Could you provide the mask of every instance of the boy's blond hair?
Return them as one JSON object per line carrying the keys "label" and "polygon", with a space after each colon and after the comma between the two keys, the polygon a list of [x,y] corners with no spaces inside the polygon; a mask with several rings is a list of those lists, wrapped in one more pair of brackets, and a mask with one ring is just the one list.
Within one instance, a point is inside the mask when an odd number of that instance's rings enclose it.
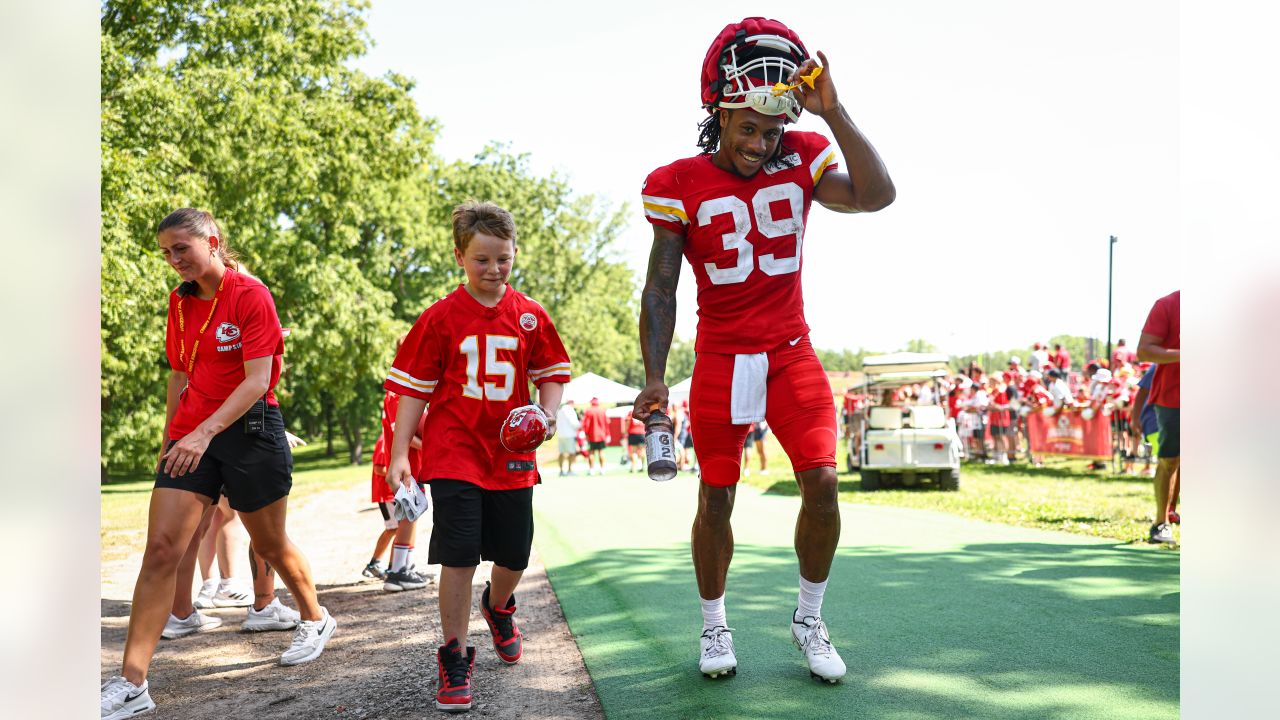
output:
{"label": "boy's blond hair", "polygon": [[454,208],[452,215],[453,235],[456,250],[465,252],[470,241],[477,233],[481,233],[516,243],[517,233],[513,217],[508,211],[491,202],[470,200]]}

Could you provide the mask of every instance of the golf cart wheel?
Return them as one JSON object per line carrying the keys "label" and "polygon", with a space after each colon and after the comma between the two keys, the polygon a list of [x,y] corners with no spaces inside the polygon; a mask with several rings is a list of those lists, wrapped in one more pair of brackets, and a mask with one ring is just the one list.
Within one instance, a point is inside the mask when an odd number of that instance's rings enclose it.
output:
{"label": "golf cart wheel", "polygon": [[860,473],[861,479],[861,491],[874,491],[880,488],[881,475],[879,471],[873,470],[862,469]]}
{"label": "golf cart wheel", "polygon": [[960,472],[958,468],[954,470],[942,470],[939,474],[939,483],[942,490],[951,491],[958,491],[960,486]]}

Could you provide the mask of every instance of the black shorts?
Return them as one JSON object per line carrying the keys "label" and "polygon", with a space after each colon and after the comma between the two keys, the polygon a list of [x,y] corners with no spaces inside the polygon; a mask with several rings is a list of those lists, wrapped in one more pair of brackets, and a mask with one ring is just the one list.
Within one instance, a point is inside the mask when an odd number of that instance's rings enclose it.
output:
{"label": "black shorts", "polygon": [[989,426],[990,434],[992,438],[1001,437],[1013,434],[1008,426],[994,424]]}
{"label": "black shorts", "polygon": [[750,433],[754,438],[755,442],[759,442],[763,440],[768,431],[765,427],[758,427]]}
{"label": "black shorts", "polygon": [[590,451],[601,451],[605,449],[606,445],[606,441],[589,441],[588,446]]}
{"label": "black shorts", "polygon": [[644,434],[628,434],[628,446],[643,446],[645,443]]}
{"label": "black shorts", "polygon": [[748,430],[744,438],[744,449],[753,448],[756,438],[753,430]]}
{"label": "black shorts", "polygon": [[208,496],[214,505],[225,492],[231,508],[239,512],[254,512],[288,495],[291,490],[293,459],[285,434],[285,427],[279,407],[267,406],[262,433],[246,434],[242,417],[213,438],[195,469],[177,478],[172,478],[157,467],[155,487],[185,490]]}
{"label": "black shorts", "polygon": [[981,422],[974,424],[972,431],[973,437],[978,440],[984,439],[986,432],[986,424]]}
{"label": "black shorts", "polygon": [[1180,450],[1180,409],[1154,405],[1159,431],[1159,445],[1157,454],[1159,458],[1178,458]]}
{"label": "black shorts", "polygon": [[448,479],[432,479],[429,483],[433,508],[433,526],[429,544],[428,563],[452,567],[474,567],[486,559],[505,569],[520,571],[527,568],[534,529],[532,506],[533,488],[501,491],[484,489],[470,482]]}

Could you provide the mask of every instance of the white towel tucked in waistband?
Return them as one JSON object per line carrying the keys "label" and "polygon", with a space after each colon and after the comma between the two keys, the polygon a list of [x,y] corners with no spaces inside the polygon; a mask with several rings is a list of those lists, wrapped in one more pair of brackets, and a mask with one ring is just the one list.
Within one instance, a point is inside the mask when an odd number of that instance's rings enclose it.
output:
{"label": "white towel tucked in waistband", "polygon": [[766,353],[735,355],[731,395],[731,419],[734,424],[746,424],[765,420],[767,389],[768,361]]}

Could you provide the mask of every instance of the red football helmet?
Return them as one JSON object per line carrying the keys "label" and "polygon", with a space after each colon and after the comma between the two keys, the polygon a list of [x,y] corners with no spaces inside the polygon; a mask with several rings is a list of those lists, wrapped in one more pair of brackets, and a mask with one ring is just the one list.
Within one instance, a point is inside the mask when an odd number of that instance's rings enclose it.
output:
{"label": "red football helmet", "polygon": [[716,108],[738,108],[749,107],[765,115],[785,115],[789,121],[797,121],[801,111],[799,103],[790,91],[775,95],[773,91],[774,84],[787,82],[791,75],[809,56],[798,36],[779,21],[758,17],[749,17],[740,22],[727,25],[717,36],[711,45],[704,60],[701,75],[702,104],[710,113]]}
{"label": "red football helmet", "polygon": [[538,405],[528,405],[512,409],[500,429],[500,442],[509,452],[526,453],[535,450],[546,438],[549,426],[547,416]]}

